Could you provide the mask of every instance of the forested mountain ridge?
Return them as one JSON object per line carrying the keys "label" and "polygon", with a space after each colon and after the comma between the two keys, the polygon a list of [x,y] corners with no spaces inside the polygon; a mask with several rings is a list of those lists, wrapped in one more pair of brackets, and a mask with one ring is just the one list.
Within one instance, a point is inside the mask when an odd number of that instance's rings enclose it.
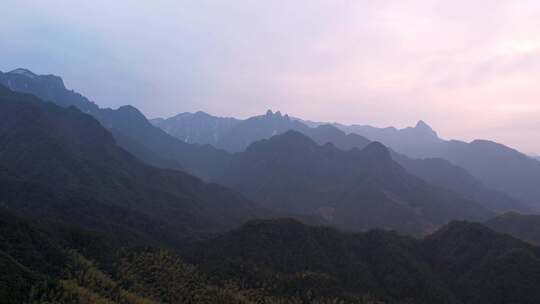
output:
{"label": "forested mountain ridge", "polygon": [[[338,128],[344,125],[314,123],[310,125],[304,121],[283,115],[279,112],[268,111],[265,115],[256,116],[246,120],[216,117],[205,113],[183,113],[165,120],[161,119],[153,122],[165,130],[183,140],[213,144],[226,149],[234,146],[233,151],[243,150],[250,144],[292,130],[298,131],[308,136],[321,145],[330,143],[343,150],[349,150],[353,148],[362,149],[372,141],[355,133],[346,133]],[[531,213],[534,209],[519,200],[510,196],[503,192],[488,188],[464,169],[440,158],[414,159],[393,150],[392,157],[410,173],[436,186],[443,187],[449,190],[457,192],[472,200],[479,202],[486,208],[499,212],[516,211]],[[414,128],[407,128],[402,130],[390,129],[374,129],[364,135],[379,134],[374,137],[384,139],[389,136],[395,142],[418,144],[418,136],[423,137],[427,143],[438,143],[442,141],[431,128],[422,122]],[[230,124],[229,120],[234,120],[233,124],[220,129],[214,136],[207,136],[216,130],[216,126]],[[176,134],[173,130],[179,130]]]}
{"label": "forested mountain ridge", "polygon": [[392,160],[388,149],[379,143],[372,143],[362,150],[355,149],[347,151],[340,150],[330,144],[320,146],[305,135],[294,131],[290,131],[253,144],[243,153],[237,154],[228,169],[218,182],[239,190],[250,198],[270,209],[308,214],[318,214],[333,224],[346,229],[361,230],[376,227],[384,227],[415,234],[424,234],[453,219],[486,219],[493,213],[474,202],[466,199],[459,195],[441,188],[433,187],[406,172],[402,167]]}
{"label": "forested mountain ridge", "polygon": [[[74,224],[95,225],[90,228],[111,229],[120,226],[136,234],[141,234],[156,240],[162,238],[179,241],[178,238],[195,236],[200,233],[214,232],[233,227],[248,219],[263,215],[262,210],[238,193],[214,184],[206,184],[197,178],[179,171],[154,168],[140,161],[116,145],[113,136],[92,117],[73,107],[65,108],[38,99],[31,95],[13,92],[0,85],[0,165],[3,169],[1,177],[5,183],[0,200],[15,210],[26,210],[29,214],[65,217]],[[13,189],[27,189],[23,191],[9,191],[7,185]],[[71,213],[80,217],[69,217]]]}
{"label": "forested mountain ridge", "polygon": [[485,225],[496,231],[510,235],[538,246],[540,245],[540,215],[525,215],[514,212],[509,212],[488,220]]}
{"label": "forested mountain ridge", "polygon": [[[310,227],[293,220],[285,220],[253,221],[236,230],[212,240],[205,241],[188,250],[185,254],[187,260],[197,265],[206,272],[213,273],[216,281],[231,279],[240,274],[240,283],[248,287],[263,286],[277,294],[283,295],[300,294],[308,304],[310,295],[314,298],[325,296],[354,298],[367,293],[386,303],[472,303],[477,304],[534,303],[540,299],[540,292],[529,280],[537,282],[540,266],[540,250],[514,238],[499,234],[479,224],[453,221],[422,241],[379,230],[353,234],[340,232],[328,227]],[[503,278],[512,278],[510,283]]]}

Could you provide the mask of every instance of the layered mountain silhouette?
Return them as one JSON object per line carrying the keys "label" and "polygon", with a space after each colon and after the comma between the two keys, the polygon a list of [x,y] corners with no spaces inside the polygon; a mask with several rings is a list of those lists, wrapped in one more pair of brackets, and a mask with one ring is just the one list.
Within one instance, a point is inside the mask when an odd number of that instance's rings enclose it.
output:
{"label": "layered mountain silhouette", "polygon": [[342,147],[349,148],[367,145],[370,141],[363,137],[355,134],[341,136],[341,131],[329,125],[323,124],[311,127],[296,119],[292,119],[287,115],[282,115],[280,111],[274,112],[268,110],[266,114],[252,117],[244,120],[212,116],[204,112],[188,113],[182,113],[167,119],[160,118],[151,120],[152,123],[177,138],[189,143],[210,144],[230,152],[243,152],[251,143],[278,135],[290,130],[298,131],[308,135],[316,141],[322,144],[338,140]]}
{"label": "layered mountain silhouette", "polygon": [[540,201],[540,164],[524,154],[516,150],[495,142],[486,140],[476,140],[469,143],[455,140],[442,140],[437,135],[428,125],[421,121],[413,128],[407,128],[400,130],[393,128],[374,129],[369,127],[346,126],[337,124],[335,125],[347,132],[355,133],[365,136],[370,139],[379,141],[397,151],[413,158],[441,158],[449,161],[455,165],[465,169],[473,176],[488,187],[503,192],[528,203],[538,208]]}
{"label": "layered mountain silhouette", "polygon": [[[464,303],[495,304],[540,302],[540,249],[538,216],[513,213],[498,215],[492,210],[527,209],[520,201],[484,185],[477,177],[478,172],[498,173],[505,167],[513,179],[524,164],[532,167],[526,173],[534,177],[536,160],[523,161],[519,152],[489,142],[451,143],[453,148],[426,151],[448,152],[461,158],[448,161],[440,158],[414,159],[358,134],[345,132],[330,124],[306,124],[277,112],[243,120],[213,117],[205,113],[183,114],[174,119],[149,121],[136,108],[102,109],[79,94],[66,89],[61,78],[19,69],[0,75],[0,303],[120,303],[127,304],[156,303],[250,304],[261,303]],[[416,146],[439,147],[450,143],[439,139],[428,126],[420,122],[415,128],[396,130]],[[251,220],[292,214],[319,225],[310,227],[294,219]],[[531,195],[534,181],[522,187],[510,183],[508,189]],[[237,188],[238,192],[213,183],[207,183],[182,170]],[[456,164],[458,160],[477,169],[474,175]],[[483,153],[496,169],[485,166],[479,155]],[[414,234],[425,238],[415,238],[398,233]],[[479,221],[483,224],[460,221],[454,219]]]}
{"label": "layered mountain silhouette", "polygon": [[147,165],[116,145],[114,138],[97,120],[73,107],[63,108],[51,103],[41,101],[30,95],[13,92],[0,85],[0,177],[2,181],[0,202],[15,210],[20,210],[37,218],[52,218],[89,228],[112,232],[117,229],[131,237],[158,240],[171,244],[185,238],[229,229],[248,219],[262,214],[254,204],[239,194],[217,185],[204,183],[197,178],[178,171],[160,169]]}
{"label": "layered mountain silhouette", "polygon": [[164,168],[181,169],[203,178],[208,178],[219,173],[227,163],[229,156],[228,154],[209,145],[191,145],[177,139],[151,124],[140,111],[131,106],[123,106],[116,110],[108,109],[102,109],[85,97],[73,91],[66,89],[60,77],[49,75],[38,75],[23,69],[18,69],[7,73],[0,73],[0,83],[12,90],[32,94],[42,99],[64,107],[75,106],[83,112],[93,116],[112,133],[119,145],[137,157],[153,165]]}
{"label": "layered mountain silhouette", "polygon": [[274,292],[280,294],[301,293],[307,289],[313,293],[313,297],[350,295],[348,300],[354,302],[355,296],[370,293],[375,300],[387,303],[531,303],[540,300],[540,292],[533,283],[540,279],[540,253],[538,249],[514,238],[499,234],[479,224],[463,222],[453,222],[421,241],[378,230],[357,234],[342,233],[326,227],[308,227],[296,221],[284,219],[268,221],[253,221],[236,230],[190,249],[185,255],[188,260],[220,279],[233,279],[235,274],[240,274],[247,286],[266,286]]}
{"label": "layered mountain silhouette", "polygon": [[[535,210],[523,202],[508,195],[501,191],[494,190],[487,187],[464,169],[455,165],[448,161],[440,158],[428,158],[414,159],[400,153],[390,150],[392,158],[402,166],[407,172],[420,178],[433,185],[445,188],[461,194],[470,199],[478,202],[488,209],[500,212],[515,210],[529,213]],[[347,134],[333,126],[329,125],[320,125],[313,128],[308,128],[302,132],[307,135],[320,144],[331,143],[337,147],[345,151],[355,148],[362,149],[370,143],[368,139],[354,133]]]}
{"label": "layered mountain silhouette", "polygon": [[[540,165],[525,154],[501,144],[486,140],[476,140],[469,143],[455,140],[443,140],[439,138],[436,132],[423,121],[419,121],[416,126],[402,129],[397,129],[393,127],[383,128],[376,128],[368,126],[333,124],[348,133],[354,133],[364,136],[369,139],[378,141],[398,152],[413,158],[442,158],[466,170],[473,176],[489,188],[506,193],[511,196],[530,204],[537,210],[540,205]],[[325,123],[307,122],[314,127]]]}
{"label": "layered mountain silhouette", "polygon": [[406,151],[411,144],[430,144],[442,142],[442,141],[434,130],[427,124],[421,120],[413,127],[408,127],[401,129],[393,128],[395,127],[380,128],[364,125],[345,125],[337,123],[333,124],[335,126],[348,133],[353,133],[361,135],[372,140],[381,142],[390,147],[398,151]]}
{"label": "layered mountain silhouette", "polygon": [[[0,83],[13,90],[30,93],[63,106],[74,105],[82,111],[91,114],[112,132],[118,144],[136,156],[151,164],[161,167],[185,170],[205,179],[211,179],[221,174],[230,159],[230,154],[206,144],[212,144],[219,148],[235,152],[242,151],[253,142],[279,134],[289,130],[295,130],[306,134],[313,129],[298,119],[272,112],[245,120],[212,117],[203,113],[179,115],[175,118],[154,121],[153,123],[162,126],[166,124],[166,130],[187,130],[174,136],[154,126],[134,107],[122,107],[117,110],[101,109],[82,95],[66,89],[61,78],[53,75],[37,75],[25,69],[18,69],[7,73],[0,73]],[[479,140],[470,143],[443,140],[424,122],[420,121],[416,126],[404,129],[386,128],[377,128],[357,125],[349,126],[333,124],[349,133],[354,133],[381,142],[399,153],[415,158],[442,158],[466,170],[472,176],[488,188],[505,193],[536,208],[540,200],[540,163],[515,150],[494,142]],[[304,121],[311,126],[318,126],[324,124]],[[504,206],[503,210],[510,210]],[[525,212],[522,208],[515,208]]]}
{"label": "layered mountain silhouette", "polygon": [[300,123],[290,119],[287,115],[283,115],[278,111],[274,113],[269,109],[266,114],[252,117],[237,124],[232,128],[218,141],[217,146],[232,152],[238,152],[243,151],[252,143],[259,140],[268,138],[280,134],[289,130],[302,130],[306,129],[306,126]]}
{"label": "layered mountain silhouette", "polygon": [[540,202],[540,162],[534,160],[522,153],[516,150],[495,142],[484,140],[476,140],[469,143],[454,140],[433,144],[415,146],[408,150],[400,151],[413,157],[434,157],[446,159],[454,164],[464,168],[475,177],[489,187],[509,194],[534,206],[538,207]]}
{"label": "layered mountain silhouette", "polygon": [[[365,137],[354,133],[347,134],[334,125],[304,121],[295,118],[291,118],[278,112],[267,111],[266,115],[256,116],[247,120],[215,117],[202,112],[194,113],[182,113],[172,118],[155,120],[152,123],[162,127],[172,135],[174,129],[185,130],[177,137],[183,140],[187,138],[196,142],[216,144],[225,149],[238,150],[244,150],[246,145],[262,139],[266,139],[289,130],[295,130],[307,135],[319,144],[331,143],[343,150],[349,150],[353,148],[364,149],[371,141]],[[513,210],[524,212],[531,212],[531,207],[520,201],[500,191],[493,190],[489,188],[462,168],[442,159],[414,159],[392,150],[392,157],[410,173],[430,183],[462,194],[468,198],[479,202],[484,206],[492,210],[503,212]],[[426,142],[441,142],[431,130],[425,123],[419,123],[417,127],[400,130],[375,131],[381,134],[392,133],[391,137],[396,138],[403,134],[414,142],[414,134],[420,134],[425,131]],[[213,133],[217,125],[222,126],[218,133]],[[217,134],[211,137],[203,134]],[[225,136],[229,133],[234,134]]]}
{"label": "layered mountain silhouette", "polygon": [[492,213],[478,204],[448,190],[431,186],[425,182],[409,174],[391,158],[389,150],[381,144],[376,142],[370,144],[362,150],[354,149],[347,151],[342,151],[331,144],[319,145],[308,137],[296,131],[290,131],[253,144],[243,153],[237,154],[224,175],[218,181],[223,184],[239,190],[252,199],[270,209],[308,214],[317,213],[334,225],[353,230],[361,230],[373,227],[381,227],[416,234],[424,234],[453,219],[471,219],[478,220],[489,217]]}
{"label": "layered mountain silhouette", "polygon": [[[233,119],[213,117],[204,113],[182,114],[173,119],[166,120],[172,128],[187,130],[185,134],[201,144],[189,144],[170,135],[151,125],[141,112],[130,106],[121,107],[117,110],[101,109],[84,97],[65,88],[61,79],[55,76],[38,76],[24,69],[25,73],[13,72],[0,74],[0,82],[10,84],[12,88],[39,95],[63,106],[74,105],[92,115],[113,134],[116,143],[137,157],[151,164],[167,168],[185,170],[202,178],[216,180],[228,166],[233,155],[209,146],[207,140],[213,140],[233,150],[242,149],[244,145],[263,138],[282,133],[290,129],[296,129],[309,136],[319,144],[332,143],[342,149],[363,148],[371,142],[367,139],[356,134],[347,134],[330,125],[321,125],[315,128],[311,128],[278,112],[269,111],[264,115],[242,121]],[[430,177],[429,182],[436,181],[432,184],[459,192],[493,210],[502,211],[513,210],[528,211],[516,202],[500,195],[475,195],[486,192],[477,187],[463,188],[453,187],[452,180],[446,181],[442,178],[433,178],[424,173],[425,170],[413,170],[421,178]],[[445,174],[444,168],[436,168],[427,171],[437,174]],[[56,85],[47,83],[50,78],[55,80]],[[216,129],[224,134],[214,137]],[[459,174],[455,179],[464,180]]]}
{"label": "layered mountain silhouette", "polygon": [[233,128],[242,121],[238,119],[232,118],[215,117],[201,111],[194,113],[190,113],[188,112],[179,114],[167,119],[160,118],[150,120],[151,123],[167,132],[169,134],[187,143],[204,144],[210,144],[216,146],[220,143],[222,138]]}

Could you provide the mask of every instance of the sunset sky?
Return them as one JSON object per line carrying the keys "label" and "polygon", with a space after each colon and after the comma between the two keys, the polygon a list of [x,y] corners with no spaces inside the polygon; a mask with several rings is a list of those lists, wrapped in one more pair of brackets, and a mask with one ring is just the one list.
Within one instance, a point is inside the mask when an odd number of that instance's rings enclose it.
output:
{"label": "sunset sky", "polygon": [[439,1],[334,0],[210,1],[47,1],[3,0],[0,22],[0,70],[5,72],[22,66],[40,74],[54,73],[63,77],[68,87],[80,92],[105,108],[131,104],[141,109],[148,117],[170,116],[179,112],[203,110],[215,115],[243,117],[260,114],[269,109],[312,120],[403,127],[423,119],[443,137],[470,140],[477,138],[492,139],[530,153],[540,153],[540,1],[455,0]]}

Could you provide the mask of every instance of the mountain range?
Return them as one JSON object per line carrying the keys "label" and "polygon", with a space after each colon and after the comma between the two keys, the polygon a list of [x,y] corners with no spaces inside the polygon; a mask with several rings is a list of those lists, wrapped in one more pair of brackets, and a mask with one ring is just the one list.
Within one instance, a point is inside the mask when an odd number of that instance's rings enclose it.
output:
{"label": "mountain range", "polygon": [[[288,130],[294,130],[306,134],[315,127],[331,125],[345,132],[349,135],[354,134],[364,137],[368,141],[379,141],[400,155],[415,159],[435,158],[446,160],[454,166],[460,167],[485,187],[499,193],[504,193],[515,201],[522,201],[534,209],[540,209],[540,163],[516,150],[495,142],[484,140],[476,140],[469,143],[455,140],[443,140],[424,121],[419,121],[416,126],[402,129],[353,125],[349,126],[337,123],[329,124],[308,121],[289,117],[278,112],[274,114],[270,110],[266,115],[258,116],[245,120],[236,120],[234,127],[223,133],[232,135],[221,135],[218,146],[236,152],[243,149],[256,140],[264,139]],[[236,143],[227,143],[227,138],[235,138]],[[202,126],[203,130],[208,126]],[[221,118],[213,117],[218,120]]]}
{"label": "mountain range", "polygon": [[[307,134],[312,128],[298,119],[270,111],[263,115],[243,120],[231,118],[219,118],[200,112],[195,114],[184,113],[168,119],[154,119],[151,123],[163,127],[168,133],[154,126],[134,107],[128,106],[117,109],[100,109],[97,105],[78,93],[66,89],[61,78],[53,75],[37,75],[25,69],[18,69],[7,73],[0,73],[0,83],[14,90],[33,94],[45,100],[50,100],[62,106],[74,105],[82,111],[92,115],[112,132],[118,144],[136,156],[149,163],[160,167],[184,170],[207,180],[214,178],[223,172],[231,158],[230,154],[220,149],[236,152],[242,151],[253,142],[279,134],[289,130],[295,130]],[[481,184],[492,192],[504,193],[515,201],[525,202],[533,209],[539,208],[540,190],[540,163],[515,150],[500,144],[484,140],[477,140],[470,143],[453,140],[443,140],[425,123],[421,121],[413,128],[398,129],[392,128],[377,128],[366,126],[333,124],[347,132],[365,137],[367,142],[375,140],[385,144],[396,152],[414,159],[429,158],[438,158],[443,159],[465,170]],[[312,126],[319,126],[324,124],[305,121]],[[503,211],[509,210],[506,205],[501,205]]]}
{"label": "mountain range", "polygon": [[52,103],[44,102],[31,95],[13,92],[0,85],[0,165],[3,184],[0,201],[12,210],[20,210],[36,218],[59,218],[73,225],[105,231],[118,230],[131,237],[158,240],[163,239],[164,244],[178,243],[183,239],[225,230],[264,213],[257,206],[236,192],[214,184],[207,184],[194,177],[179,171],[155,168],[142,162],[117,145],[112,135],[97,120],[73,107],[63,108]]}
{"label": "mountain range", "polygon": [[[200,136],[200,142],[186,142],[154,126],[134,106],[103,110],[83,96],[65,88],[60,78],[19,69],[0,75],[0,303],[96,303],[100,304],[197,303],[251,304],[258,303],[422,303],[491,304],[540,302],[540,250],[538,245],[539,216],[498,212],[509,209],[525,208],[520,201],[484,185],[465,169],[443,159],[414,159],[355,133],[348,134],[331,125],[310,126],[280,113],[270,113],[243,121],[228,120],[235,126],[215,140],[223,145],[220,149],[203,141],[215,138]],[[184,128],[197,131],[197,115]]]}
{"label": "mountain range", "polygon": [[217,182],[238,190],[268,209],[306,214],[316,213],[337,227],[357,231],[377,227],[396,230],[412,234],[421,235],[432,231],[437,227],[454,219],[483,220],[491,217],[492,213],[475,202],[466,199],[456,193],[432,186],[406,172],[400,165],[393,161],[387,148],[377,142],[371,143],[361,150],[355,149],[343,151],[330,144],[321,146],[305,135],[295,131],[288,132],[251,144],[245,152],[237,154],[224,174]]}
{"label": "mountain range", "polygon": [[169,135],[160,129],[151,125],[140,111],[131,106],[123,106],[115,110],[106,108],[102,109],[85,97],[71,90],[66,89],[60,77],[49,75],[37,75],[25,69],[19,69],[6,73],[0,73],[0,83],[12,90],[32,94],[43,100],[52,102],[63,107],[74,106],[83,112],[91,115],[112,133],[117,143],[136,157],[158,167],[184,170],[203,178],[217,174],[227,162],[227,154],[209,145],[190,145]]}
{"label": "mountain range", "polygon": [[[468,198],[479,202],[488,208],[497,211],[503,211],[517,210],[523,212],[531,212],[535,207],[528,206],[526,203],[499,190],[495,190],[489,187],[462,167],[458,166],[451,162],[441,158],[412,158],[393,150],[392,157],[410,173],[433,184],[462,194]],[[242,147],[262,139],[266,139],[289,130],[298,131],[310,137],[318,143],[323,144],[330,142],[340,149],[347,150],[354,148],[362,149],[372,141],[367,138],[355,133],[346,133],[339,129],[335,125],[307,122],[310,126],[299,120],[277,112],[268,111],[265,115],[258,116],[245,120],[235,120],[234,127],[221,129],[221,133],[217,138],[216,144],[225,149],[235,145],[227,143],[227,138],[241,138],[245,143]],[[169,119],[160,119],[161,123],[152,122],[158,126],[170,126],[176,124],[183,130],[189,130],[190,134],[182,134],[180,138],[190,138],[204,144],[204,139],[196,136],[199,134],[206,134],[212,131],[212,126],[218,124],[223,118],[215,117],[205,113],[199,112],[196,114],[184,113]],[[390,138],[399,138],[399,134],[407,134],[410,141],[418,133],[420,137],[431,138],[431,142],[442,142],[431,129],[424,123],[419,123],[417,127],[400,130],[390,129],[395,131]],[[381,129],[376,134],[392,133]],[[196,117],[204,117],[203,121],[198,121]],[[242,150],[238,146],[233,151]],[[206,125],[207,120],[213,122]]]}
{"label": "mountain range", "polygon": [[[250,144],[290,130],[295,130],[307,135],[320,144],[331,143],[341,149],[348,150],[354,148],[362,149],[370,143],[368,139],[354,133],[347,134],[333,126],[324,124],[313,128],[278,112],[267,111],[265,115],[258,116],[245,120],[214,117],[202,112],[180,114],[170,119],[159,121],[168,126],[166,130],[185,130],[184,134],[174,133],[169,134],[150,124],[141,112],[131,106],[123,106],[116,110],[100,108],[95,104],[74,91],[65,89],[61,78],[54,76],[39,76],[22,68],[12,72],[0,74],[0,83],[9,84],[12,89],[33,94],[43,99],[52,101],[61,106],[73,105],[94,117],[112,133],[117,143],[132,154],[150,164],[161,167],[186,171],[206,180],[215,180],[221,176],[233,158],[232,153],[215,148],[211,144],[215,141],[217,146],[234,151],[242,151]],[[472,200],[477,201],[489,209],[496,211],[506,211],[515,210],[529,213],[532,209],[518,200],[498,191],[489,189],[466,172],[447,162],[428,160],[413,160],[396,152],[392,152],[392,156],[411,173],[433,184],[459,193]],[[54,79],[55,83],[48,83],[48,79]],[[191,138],[186,143],[185,138]],[[217,135],[216,130],[222,132]],[[175,134],[180,138],[171,136]]]}

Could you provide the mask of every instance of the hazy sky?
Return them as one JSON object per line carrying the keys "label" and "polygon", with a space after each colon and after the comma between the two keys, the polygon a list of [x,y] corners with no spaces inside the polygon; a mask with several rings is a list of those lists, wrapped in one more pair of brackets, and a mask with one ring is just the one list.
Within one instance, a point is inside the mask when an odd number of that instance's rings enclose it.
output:
{"label": "hazy sky", "polygon": [[495,0],[397,1],[375,0],[300,0],[242,1],[238,0],[148,1],[51,1],[2,0],[2,17],[0,21],[0,70],[5,71],[24,66],[38,73],[53,73],[63,77],[67,85],[103,106],[112,107],[132,103],[150,117],[172,115],[179,112],[202,110],[218,115],[244,117],[265,112],[268,108],[315,120],[403,127],[423,118],[443,137],[465,139],[484,138],[497,140],[526,152],[540,152],[540,0]]}

